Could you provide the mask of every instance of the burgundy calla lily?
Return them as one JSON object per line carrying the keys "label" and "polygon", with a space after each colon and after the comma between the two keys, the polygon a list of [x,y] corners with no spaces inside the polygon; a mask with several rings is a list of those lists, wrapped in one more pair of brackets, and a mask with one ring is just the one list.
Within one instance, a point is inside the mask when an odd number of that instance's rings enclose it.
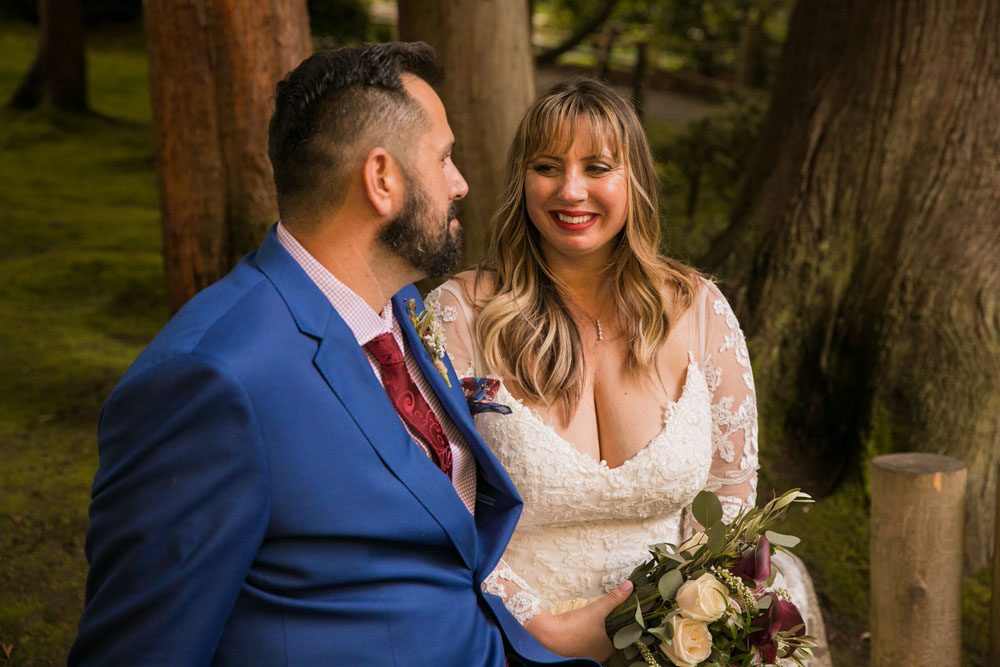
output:
{"label": "burgundy calla lily", "polygon": [[754,550],[745,554],[739,562],[731,570],[732,574],[757,584],[765,582],[771,577],[771,570],[770,545],[766,537],[761,536]]}
{"label": "burgundy calla lily", "polygon": [[752,622],[752,626],[761,630],[751,633],[747,638],[749,646],[756,648],[758,657],[763,664],[775,664],[778,657],[778,643],[775,638],[779,632],[789,631],[799,625],[793,636],[802,636],[805,632],[804,623],[800,612],[793,603],[780,600],[772,595],[772,603],[766,611]]}

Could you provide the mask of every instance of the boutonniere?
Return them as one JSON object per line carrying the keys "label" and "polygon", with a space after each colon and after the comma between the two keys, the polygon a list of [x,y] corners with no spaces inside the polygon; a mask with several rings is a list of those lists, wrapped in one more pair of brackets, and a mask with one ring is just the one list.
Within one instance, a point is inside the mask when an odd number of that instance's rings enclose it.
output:
{"label": "boutonniere", "polygon": [[500,383],[499,379],[484,377],[466,377],[461,380],[463,392],[469,406],[470,412],[473,416],[483,412],[492,412],[505,415],[511,413],[511,409],[502,403],[494,402]]}
{"label": "boutonniere", "polygon": [[452,386],[449,379],[446,367],[443,360],[445,353],[445,338],[441,324],[437,314],[439,304],[436,299],[430,298],[424,302],[424,310],[418,315],[416,311],[416,299],[408,299],[409,318],[435,366],[449,388]]}

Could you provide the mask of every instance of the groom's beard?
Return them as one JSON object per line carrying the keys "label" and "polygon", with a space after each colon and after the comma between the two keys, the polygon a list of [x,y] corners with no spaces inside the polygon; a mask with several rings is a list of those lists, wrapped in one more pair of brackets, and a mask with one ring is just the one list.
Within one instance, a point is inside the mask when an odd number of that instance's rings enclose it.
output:
{"label": "groom's beard", "polygon": [[426,193],[409,175],[404,173],[407,193],[402,210],[379,231],[378,241],[386,248],[409,263],[414,268],[430,277],[437,278],[448,274],[458,264],[462,250],[462,234],[460,226],[453,233],[450,228],[450,221],[456,218],[454,204],[450,204],[444,216],[434,214]]}

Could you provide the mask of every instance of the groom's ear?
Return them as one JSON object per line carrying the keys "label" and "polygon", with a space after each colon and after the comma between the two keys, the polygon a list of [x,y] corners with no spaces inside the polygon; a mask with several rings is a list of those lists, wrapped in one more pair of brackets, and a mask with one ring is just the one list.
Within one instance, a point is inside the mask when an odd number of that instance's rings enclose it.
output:
{"label": "groom's ear", "polygon": [[404,190],[404,181],[401,168],[398,163],[388,151],[381,147],[375,147],[366,155],[362,168],[362,184],[368,200],[376,212],[381,217],[387,217],[395,212],[402,205]]}

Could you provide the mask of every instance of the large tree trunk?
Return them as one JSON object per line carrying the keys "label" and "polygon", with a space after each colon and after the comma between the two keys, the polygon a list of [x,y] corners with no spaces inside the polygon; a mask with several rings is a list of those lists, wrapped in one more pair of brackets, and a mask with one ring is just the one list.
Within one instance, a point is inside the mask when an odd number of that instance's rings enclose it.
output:
{"label": "large tree trunk", "polygon": [[256,246],[277,216],[277,207],[267,149],[267,134],[274,84],[311,52],[306,0],[270,0],[250,3],[237,0],[143,0],[150,71],[150,87],[156,136],[165,265],[171,309],[177,309],[199,290],[223,276],[244,253]]}
{"label": "large tree trunk", "polygon": [[814,489],[829,488],[871,455],[907,450],[946,454],[963,460],[969,468],[966,564],[976,569],[987,562],[991,542],[996,463],[1000,456],[1000,124],[996,121],[1000,102],[1000,3],[975,0],[811,0],[799,2],[793,13],[772,104],[764,124],[760,146],[729,228],[705,263],[726,278],[725,286],[742,315],[755,361],[767,448],[780,448],[768,461],[776,483],[786,484],[811,471]]}
{"label": "large tree trunk", "polygon": [[486,224],[496,209],[507,149],[521,116],[534,96],[534,74],[526,2],[484,2],[476,0],[399,0],[399,23],[401,40],[423,40],[438,49],[446,67],[441,93],[456,140],[454,160],[470,185],[469,195],[458,206],[465,237],[465,259],[472,263],[482,256],[486,246]]}
{"label": "large tree trunk", "polygon": [[71,111],[86,111],[88,107],[86,91],[86,77],[83,16],[80,0],[39,0],[40,41],[35,61],[9,102],[10,106],[20,109],[35,108],[45,100],[54,107]]}

